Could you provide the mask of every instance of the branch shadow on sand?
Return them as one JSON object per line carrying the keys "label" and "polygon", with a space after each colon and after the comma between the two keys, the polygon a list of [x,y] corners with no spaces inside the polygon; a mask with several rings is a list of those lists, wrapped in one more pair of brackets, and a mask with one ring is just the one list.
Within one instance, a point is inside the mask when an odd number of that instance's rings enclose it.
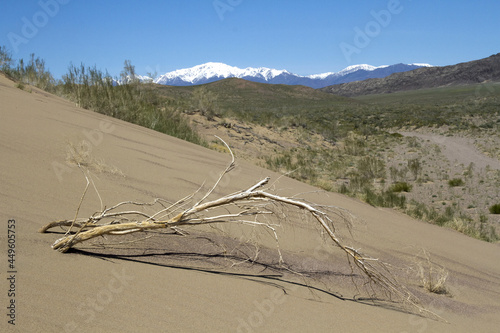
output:
{"label": "branch shadow on sand", "polygon": [[[359,292],[354,291],[355,296],[345,296],[339,290],[346,287],[349,293],[353,291],[352,282],[361,281],[362,277],[352,272],[335,268],[334,263],[326,264],[322,267],[310,266],[311,258],[293,253],[284,253],[287,265],[279,265],[273,249],[260,248],[256,257],[253,249],[237,247],[225,238],[225,246],[221,247],[220,239],[215,240],[206,236],[182,236],[169,234],[169,242],[165,242],[163,237],[154,237],[138,243],[114,245],[94,244],[71,249],[70,253],[88,256],[112,262],[119,260],[172,269],[197,272],[232,277],[281,289],[285,295],[310,301],[325,303],[331,303],[337,301],[348,301],[363,305],[378,307],[409,314],[416,314],[407,309],[399,302],[393,301],[388,297],[379,297],[374,293],[365,297]],[[331,286],[336,286],[337,290],[332,290]]]}

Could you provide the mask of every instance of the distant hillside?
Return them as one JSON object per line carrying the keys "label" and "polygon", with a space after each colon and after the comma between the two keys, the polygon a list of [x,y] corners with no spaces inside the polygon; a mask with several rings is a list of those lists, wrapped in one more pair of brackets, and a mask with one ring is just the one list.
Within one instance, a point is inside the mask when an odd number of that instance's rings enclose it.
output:
{"label": "distant hillside", "polygon": [[449,66],[420,68],[412,71],[396,73],[384,78],[372,79],[329,86],[319,90],[337,95],[352,97],[364,95],[391,93],[401,91],[407,91],[419,89],[461,85],[496,81],[500,81],[500,53],[484,59]]}
{"label": "distant hillside", "polygon": [[231,78],[198,86],[172,86],[154,85],[155,89],[173,103],[177,103],[179,110],[188,110],[188,114],[199,111],[210,118],[232,118],[244,122],[271,127],[301,127],[325,135],[331,139],[341,134],[337,129],[342,115],[342,123],[351,128],[350,124],[354,123],[350,115],[345,115],[344,110],[349,110],[364,106],[365,104],[350,98],[330,94],[305,86],[293,86],[281,84],[271,84],[259,83],[237,78]]}
{"label": "distant hillside", "polygon": [[203,95],[214,103],[219,111],[237,113],[247,113],[255,115],[256,113],[265,112],[275,113],[277,117],[285,110],[294,110],[298,113],[308,110],[310,111],[344,105],[356,104],[360,103],[350,98],[329,94],[309,87],[296,85],[272,84],[259,83],[237,78],[230,78],[202,85],[194,86],[174,86],[154,85],[163,96],[177,100],[189,100],[193,98],[200,99],[192,95],[203,90]]}

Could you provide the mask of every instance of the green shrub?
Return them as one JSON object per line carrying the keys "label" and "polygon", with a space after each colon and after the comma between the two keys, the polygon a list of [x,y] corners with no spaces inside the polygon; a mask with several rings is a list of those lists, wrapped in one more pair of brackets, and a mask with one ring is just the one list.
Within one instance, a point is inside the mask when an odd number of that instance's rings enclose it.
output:
{"label": "green shrub", "polygon": [[491,214],[500,214],[500,204],[496,204],[489,207],[489,210]]}
{"label": "green shrub", "polygon": [[159,95],[151,84],[141,84],[136,78],[134,66],[129,61],[125,61],[124,69],[122,73],[122,85],[116,85],[108,73],[104,73],[95,67],[75,66],[71,64],[68,69],[68,73],[64,75],[61,87],[64,96],[76,102],[78,106],[161,132],[196,144],[205,145],[204,141],[191,127],[189,122],[176,106],[171,104],[167,99]]}
{"label": "green shrub", "polygon": [[12,60],[12,56],[5,46],[0,46],[0,71],[7,73],[5,74],[9,74],[12,66],[13,61]]}
{"label": "green shrub", "polygon": [[343,184],[340,186],[339,193],[344,194],[348,194],[349,192],[349,190],[347,186],[345,185],[347,184]]}
{"label": "green shrub", "polygon": [[394,184],[389,188],[390,193],[391,192],[397,193],[404,192],[410,192],[412,188],[413,187],[409,184],[405,182],[399,182]]}
{"label": "green shrub", "polygon": [[23,83],[35,86],[41,89],[52,93],[55,89],[55,81],[52,75],[46,67],[45,65],[45,61],[39,57],[35,58],[35,55],[32,53],[29,60],[25,63],[23,59],[20,59],[16,68],[12,68],[10,71],[11,76],[15,79]]}
{"label": "green shrub", "polygon": [[366,156],[361,158],[357,163],[357,169],[359,174],[363,179],[367,181],[372,180],[378,178],[385,178],[386,174],[385,169],[385,165],[384,161],[375,157],[370,156]]}
{"label": "green shrub", "polygon": [[352,132],[345,138],[344,143],[344,150],[347,155],[356,156],[360,156],[364,154],[366,145],[366,141],[362,136],[358,135],[353,132]]}
{"label": "green shrub", "polygon": [[455,178],[448,181],[449,186],[453,187],[457,187],[462,186],[464,185],[464,181],[460,178]]}
{"label": "green shrub", "polygon": [[399,195],[389,191],[385,191],[380,193],[378,193],[369,188],[364,188],[364,198],[367,203],[373,206],[377,206],[391,208],[399,208],[404,209],[406,206],[406,196]]}

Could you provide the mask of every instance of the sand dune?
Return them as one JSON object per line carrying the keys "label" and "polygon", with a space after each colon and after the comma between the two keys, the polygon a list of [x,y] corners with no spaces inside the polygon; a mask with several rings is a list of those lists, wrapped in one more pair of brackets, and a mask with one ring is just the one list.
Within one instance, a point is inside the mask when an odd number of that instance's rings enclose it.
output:
{"label": "sand dune", "polygon": [[[4,314],[1,321],[1,331],[38,332],[362,332],[495,332],[500,325],[500,246],[479,241],[455,232],[414,220],[397,212],[376,208],[338,194],[317,193],[317,189],[284,177],[276,185],[277,191],[285,196],[303,192],[302,197],[324,204],[342,207],[356,214],[352,245],[387,262],[428,308],[446,319],[448,323],[407,313],[397,304],[359,300],[345,273],[344,255],[321,244],[316,228],[292,220],[285,221],[292,231],[284,234],[283,241],[287,256],[299,266],[328,265],[328,274],[310,282],[317,289],[301,286],[308,281],[289,274],[274,278],[267,275],[271,272],[257,265],[231,266],[222,259],[212,260],[193,255],[193,251],[205,247],[200,237],[204,230],[187,237],[162,235],[124,247],[109,246],[103,249],[82,246],[83,252],[60,254],[49,247],[61,235],[37,233],[38,228],[50,221],[73,217],[86,182],[78,168],[66,165],[67,143],[78,145],[81,141],[100,167],[92,172],[104,204],[109,205],[126,200],[150,201],[154,197],[176,200],[196,190],[205,181],[210,184],[229,161],[228,156],[146,129],[75,107],[72,103],[33,88],[31,92],[17,89],[12,81],[0,76],[0,173],[1,185],[0,216],[3,226],[0,232],[1,244],[7,244],[7,223],[14,218],[16,228],[15,295],[16,309],[15,326],[8,324],[9,288],[6,245],[2,245],[1,302]],[[431,294],[420,287],[416,274],[410,270],[422,249],[449,272],[447,284],[452,296]],[[250,186],[268,175],[277,180],[279,175],[238,160],[238,167],[219,188],[217,193],[230,193]],[[101,205],[96,195],[90,193],[79,216],[90,216]]]}

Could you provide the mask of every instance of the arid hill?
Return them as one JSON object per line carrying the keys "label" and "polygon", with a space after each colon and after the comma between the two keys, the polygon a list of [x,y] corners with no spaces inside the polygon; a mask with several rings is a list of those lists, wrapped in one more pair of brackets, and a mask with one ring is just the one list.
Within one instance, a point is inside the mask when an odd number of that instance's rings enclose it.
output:
{"label": "arid hill", "polygon": [[381,94],[429,88],[458,85],[479,83],[496,81],[500,81],[500,53],[487,58],[479,60],[449,66],[439,67],[420,68],[412,71],[393,74],[385,78],[379,79],[371,79],[330,86],[319,90],[338,95],[351,97],[372,94]]}

